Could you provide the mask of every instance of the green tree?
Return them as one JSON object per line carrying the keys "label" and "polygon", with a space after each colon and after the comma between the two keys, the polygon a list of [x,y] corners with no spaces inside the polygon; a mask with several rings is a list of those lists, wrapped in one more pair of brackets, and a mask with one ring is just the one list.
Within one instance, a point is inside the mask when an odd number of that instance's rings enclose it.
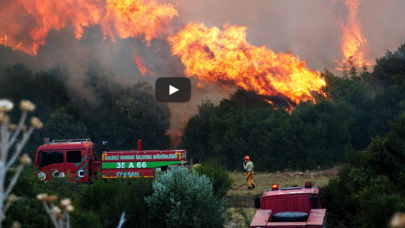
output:
{"label": "green tree", "polygon": [[397,51],[393,52],[387,51],[386,55],[383,57],[379,59],[377,59],[377,63],[374,67],[374,69],[373,76],[377,78],[380,83],[381,87],[386,88],[392,83],[391,81],[391,77],[397,75],[405,75],[405,43],[400,45]]}
{"label": "green tree", "polygon": [[68,112],[66,108],[62,108],[57,110],[51,114],[49,121],[45,124],[43,134],[47,137],[54,139],[63,139],[84,138],[88,138],[89,136],[88,130],[85,124],[79,121],[78,122],[78,118]]}
{"label": "green tree", "polygon": [[213,114],[214,116],[214,104],[208,100],[204,100],[201,105],[198,106],[198,114],[190,118],[186,124],[184,132],[182,136],[182,142],[179,148],[187,148],[188,152],[191,157],[203,158],[203,156],[214,156],[211,141],[210,119]]}
{"label": "green tree", "polygon": [[117,100],[115,104],[115,108],[110,119],[114,121],[111,127],[113,136],[119,148],[127,149],[134,148],[134,144],[137,139],[142,139],[145,146],[145,148],[154,149],[158,148],[163,149],[170,147],[170,139],[166,132],[169,129],[170,125],[171,112],[167,105],[156,101],[153,88],[148,83],[140,81],[130,88],[125,91]]}
{"label": "green tree", "polygon": [[391,126],[390,132],[383,138],[378,138],[374,139],[368,148],[362,152],[354,152],[348,155],[349,164],[341,168],[337,178],[331,180],[327,189],[331,196],[327,202],[328,208],[331,213],[331,221],[335,224],[342,223],[348,227],[386,227],[388,222],[395,212],[400,211],[405,212],[405,192],[403,189],[405,182],[405,168],[403,164],[405,163],[405,114],[402,114]]}
{"label": "green tree", "polygon": [[[12,66],[7,66],[0,69],[0,97],[10,98],[14,103],[18,103],[21,100],[29,100],[36,104],[36,109],[35,115],[45,122],[50,118],[51,113],[64,106],[70,104],[71,100],[65,83],[69,80],[68,72],[65,66],[61,65],[57,65],[52,68],[46,69],[42,69],[37,72],[33,72],[23,64],[16,64]],[[42,136],[44,129],[35,134],[25,148],[25,149],[31,156],[35,152],[36,148],[44,142]],[[9,114],[13,122],[18,121],[18,108]]]}

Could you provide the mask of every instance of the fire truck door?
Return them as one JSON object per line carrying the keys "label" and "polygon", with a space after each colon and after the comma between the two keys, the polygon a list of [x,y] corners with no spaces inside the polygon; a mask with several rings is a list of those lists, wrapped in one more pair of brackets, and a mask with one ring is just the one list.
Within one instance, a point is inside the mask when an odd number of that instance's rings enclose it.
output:
{"label": "fire truck door", "polygon": [[85,150],[82,151],[78,150],[76,151],[66,151],[66,157],[65,170],[70,173],[70,180],[73,182],[87,182],[89,181],[88,168],[89,168],[88,161],[88,152]]}
{"label": "fire truck door", "polygon": [[61,169],[62,168],[63,170],[64,165],[63,152],[61,151],[40,151],[38,155],[38,159],[40,168],[39,168],[41,172],[39,176],[40,180],[49,180],[53,177],[59,177]]}

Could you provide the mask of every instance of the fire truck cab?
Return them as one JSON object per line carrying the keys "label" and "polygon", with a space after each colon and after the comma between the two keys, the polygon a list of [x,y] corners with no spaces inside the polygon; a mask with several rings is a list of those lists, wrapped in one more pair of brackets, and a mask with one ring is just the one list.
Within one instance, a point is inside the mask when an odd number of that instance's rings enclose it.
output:
{"label": "fire truck cab", "polygon": [[255,199],[255,207],[260,209],[256,213],[250,225],[250,228],[326,228],[326,209],[322,209],[319,194],[319,188],[313,185],[309,182],[307,182],[304,187],[279,188],[277,184],[273,184],[271,189],[266,190],[262,196]]}
{"label": "fire truck cab", "polygon": [[65,177],[66,174],[69,173],[71,181],[76,182],[89,182],[89,178],[94,172],[93,161],[95,161],[95,145],[88,139],[72,139],[68,140],[53,140],[52,142],[45,140],[45,144],[38,147],[34,163],[34,167],[39,167],[38,179],[47,181],[55,177]]}

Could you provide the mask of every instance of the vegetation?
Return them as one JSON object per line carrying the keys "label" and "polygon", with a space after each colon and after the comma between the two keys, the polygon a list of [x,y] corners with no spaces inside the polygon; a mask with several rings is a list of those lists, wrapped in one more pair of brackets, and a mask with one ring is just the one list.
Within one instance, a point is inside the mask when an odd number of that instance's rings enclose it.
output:
{"label": "vegetation", "polygon": [[231,188],[233,181],[230,176],[229,171],[224,168],[218,160],[209,160],[207,161],[202,163],[202,165],[196,168],[196,172],[200,175],[203,175],[207,176],[210,180],[213,186],[213,190],[215,195],[220,198],[224,197],[227,193],[230,188]]}
{"label": "vegetation", "polygon": [[224,223],[224,213],[225,209],[224,200],[216,197],[213,193],[213,188],[209,178],[206,176],[200,176],[193,170],[190,174],[188,169],[181,167],[172,167],[169,171],[156,178],[153,184],[154,194],[146,198],[146,202],[150,211],[149,220],[158,222],[155,227],[188,227],[192,228],[215,227],[222,227]]}
{"label": "vegetation", "polygon": [[[3,222],[6,218],[6,215],[11,206],[21,198],[12,193],[12,192],[24,167],[30,165],[32,161],[28,154],[21,155],[23,149],[31,135],[35,129],[41,129],[43,126],[42,122],[36,117],[31,118],[30,123],[31,124],[29,128],[25,125],[28,112],[31,112],[35,110],[35,106],[32,102],[25,100],[21,101],[20,106],[22,113],[21,117],[19,118],[18,125],[12,123],[8,114],[9,111],[13,109],[14,105],[11,101],[4,99],[0,99],[0,180],[0,228],[1,228]],[[17,226],[20,224],[16,220],[13,225]]]}
{"label": "vegetation", "polygon": [[15,221],[19,221],[23,226],[29,228],[52,227],[51,221],[44,210],[42,202],[35,199],[37,195],[45,192],[51,195],[57,195],[61,198],[68,198],[75,199],[76,195],[74,191],[72,191],[70,184],[66,179],[54,179],[46,183],[38,179],[35,174],[34,176],[35,170],[26,167],[21,174],[13,191],[14,194],[18,196],[21,200],[16,201],[10,208],[8,215],[3,225],[6,227],[12,227],[12,223]]}
{"label": "vegetation", "polygon": [[[68,182],[68,178],[53,179],[48,182],[39,181],[35,174],[37,170],[31,169],[25,169],[17,183],[14,193],[19,196],[22,200],[17,201],[10,209],[9,214],[4,225],[7,227],[11,227],[12,222],[17,220],[25,227],[33,228],[48,227],[52,227],[52,222],[46,213],[43,206],[43,202],[36,199],[38,195],[44,194],[58,196],[59,199],[70,198],[74,209],[70,216],[72,227],[78,228],[99,227],[117,227],[122,212],[126,212],[125,216],[126,220],[123,227],[148,227],[144,216],[147,216],[146,207],[144,200],[145,196],[152,194],[151,180],[126,181],[118,180],[96,180],[92,185],[73,185]],[[51,202],[58,204],[56,199]]]}
{"label": "vegetation", "polygon": [[[170,139],[166,132],[170,126],[171,113],[166,104],[159,103],[155,100],[152,86],[145,82],[140,81],[130,86],[126,87],[113,81],[113,75],[107,73],[98,62],[91,64],[83,82],[75,87],[68,86],[69,76],[67,68],[59,65],[49,69],[43,69],[38,72],[33,72],[24,65],[20,64],[0,68],[0,97],[7,98],[13,101],[19,101],[26,98],[37,105],[36,115],[44,121],[44,128],[34,135],[26,147],[26,151],[33,157],[37,147],[43,143],[44,138],[58,139],[73,138],[91,138],[96,145],[101,145],[102,139],[107,139],[111,148],[124,149],[133,149],[137,139],[143,139],[144,149],[170,148]],[[13,122],[17,121],[19,116],[18,111],[12,110],[10,115]]]}
{"label": "vegetation", "polygon": [[405,130],[405,114],[402,114],[391,126],[391,131],[383,138],[379,137],[373,140],[369,147],[364,152],[353,152],[348,154],[349,164],[340,169],[337,178],[331,180],[327,189],[331,196],[328,202],[332,220],[337,223],[339,222],[348,227],[386,227],[392,216],[398,211],[405,212],[405,193],[404,189],[405,183]]}
{"label": "vegetation", "polygon": [[[187,149],[189,156],[200,159],[207,158],[217,158],[230,170],[242,170],[242,158],[248,154],[254,163],[256,171],[278,171],[286,168],[303,170],[329,167],[346,162],[345,153],[355,150],[363,150],[368,146],[373,138],[384,135],[389,129],[389,124],[405,111],[405,72],[398,64],[405,65],[405,45],[402,45],[395,53],[390,53],[378,60],[373,72],[356,72],[356,68],[352,65],[350,72],[343,77],[337,77],[327,70],[323,73],[328,86],[323,90],[328,94],[326,98],[319,94],[314,94],[317,103],[304,102],[296,106],[291,113],[287,112],[283,106],[271,108],[267,102],[260,96],[243,90],[239,90],[216,105],[205,99],[198,108],[198,113],[187,122],[182,139],[181,147]],[[386,68],[390,76],[384,73]]]}
{"label": "vegetation", "polygon": [[[224,222],[225,203],[224,198],[220,198],[214,195],[213,187],[208,177],[199,175],[195,172],[182,167],[173,167],[154,180],[150,179],[124,180],[120,179],[114,180],[94,180],[91,185],[71,185],[66,178],[56,179],[46,182],[38,180],[33,169],[25,169],[16,185],[14,193],[24,200],[19,200],[11,207],[4,225],[11,228],[13,222],[17,220],[25,227],[52,227],[51,219],[46,215],[42,202],[36,199],[39,194],[55,195],[60,199],[69,197],[75,209],[70,215],[72,226],[76,228],[99,227],[117,227],[122,212],[125,212],[125,220],[124,227],[221,227]],[[57,199],[53,199],[51,203],[59,204]]]}
{"label": "vegetation", "polygon": [[[79,193],[78,200],[79,207],[81,211],[89,213],[94,217],[97,217],[101,227],[116,227],[120,218],[122,212],[125,212],[126,221],[124,227],[149,227],[150,221],[144,218],[148,217],[148,212],[144,198],[152,194],[152,180],[148,179],[141,179],[132,181],[112,180],[107,181],[100,179],[95,181],[89,186],[83,187]],[[87,227],[85,226],[79,225],[79,227]]]}

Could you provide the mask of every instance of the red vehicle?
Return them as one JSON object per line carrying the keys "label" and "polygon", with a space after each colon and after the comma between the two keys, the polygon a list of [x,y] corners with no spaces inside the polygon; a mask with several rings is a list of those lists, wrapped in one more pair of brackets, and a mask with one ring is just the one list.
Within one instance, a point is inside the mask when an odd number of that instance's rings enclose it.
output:
{"label": "red vehicle", "polygon": [[101,172],[101,178],[136,178],[141,177],[150,178],[154,177],[171,165],[180,165],[186,162],[186,150],[142,150],[142,142],[138,139],[138,149],[126,151],[111,151],[103,150],[101,159],[96,159],[95,147],[93,143],[88,139],[53,140],[45,139],[45,144],[38,147],[35,158],[34,167],[39,167],[38,179],[46,181],[56,177],[65,177],[69,172],[71,182],[89,182],[91,177],[98,178],[97,172]]}
{"label": "red vehicle", "polygon": [[322,209],[319,194],[319,188],[314,186],[309,182],[307,182],[304,187],[279,188],[277,184],[272,185],[272,189],[266,190],[260,199],[258,196],[255,201],[255,207],[260,209],[256,213],[250,225],[250,228],[326,228],[326,209]]}

